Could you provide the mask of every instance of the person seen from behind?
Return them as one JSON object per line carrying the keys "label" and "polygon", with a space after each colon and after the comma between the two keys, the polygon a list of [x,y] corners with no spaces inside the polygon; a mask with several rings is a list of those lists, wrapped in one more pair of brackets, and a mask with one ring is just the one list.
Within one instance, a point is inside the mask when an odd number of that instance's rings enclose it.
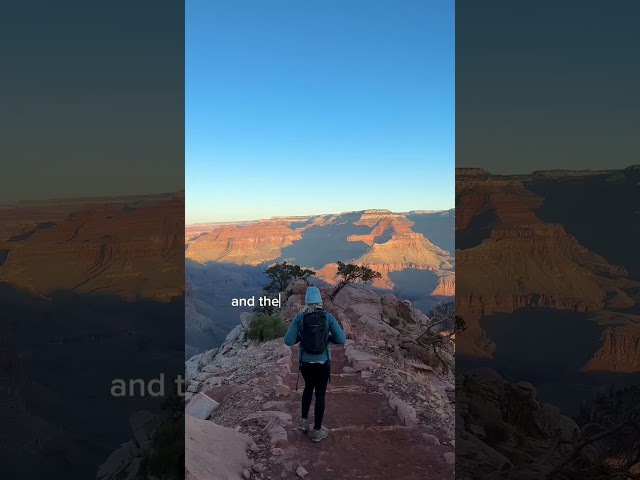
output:
{"label": "person seen from behind", "polygon": [[328,437],[329,430],[322,426],[325,408],[325,395],[330,376],[331,353],[329,343],[344,344],[346,340],[346,336],[334,316],[324,310],[319,289],[315,287],[307,287],[305,299],[305,307],[293,320],[284,339],[285,345],[292,346],[300,341],[299,354],[299,369],[304,379],[305,385],[302,397],[302,413],[300,421],[300,429],[304,432],[309,431],[309,425],[308,416],[314,391],[315,391],[314,428],[310,438],[316,443]]}

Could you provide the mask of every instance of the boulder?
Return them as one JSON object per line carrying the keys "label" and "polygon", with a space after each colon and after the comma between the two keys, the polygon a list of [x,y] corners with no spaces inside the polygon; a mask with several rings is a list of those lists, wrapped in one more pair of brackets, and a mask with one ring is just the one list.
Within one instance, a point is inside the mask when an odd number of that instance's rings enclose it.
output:
{"label": "boulder", "polygon": [[373,317],[369,315],[364,315],[359,317],[360,322],[369,326],[375,330],[379,332],[383,332],[388,333],[392,335],[399,335],[400,332],[386,323],[380,318]]}
{"label": "boulder", "polygon": [[380,297],[374,292],[366,287],[356,287],[352,285],[348,285],[342,289],[334,299],[333,303],[337,306],[345,309],[353,305],[361,303],[380,304]]}
{"label": "boulder", "polygon": [[358,316],[369,316],[375,319],[381,319],[382,307],[378,304],[364,303],[360,303],[351,306],[350,309]]}

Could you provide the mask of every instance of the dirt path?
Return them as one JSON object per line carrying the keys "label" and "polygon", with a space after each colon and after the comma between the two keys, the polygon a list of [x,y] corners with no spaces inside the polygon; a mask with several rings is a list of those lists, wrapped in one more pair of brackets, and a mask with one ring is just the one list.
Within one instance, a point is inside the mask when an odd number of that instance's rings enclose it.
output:
{"label": "dirt path", "polygon": [[[328,438],[318,443],[311,442],[309,435],[298,430],[304,381],[300,375],[299,388],[295,391],[298,368],[298,347],[293,348],[293,372],[284,379],[284,383],[291,387],[291,394],[286,398],[287,412],[293,417],[293,426],[288,428],[288,446],[281,465],[270,475],[274,478],[297,479],[295,469],[300,465],[310,473],[304,477],[309,480],[363,479],[416,480],[453,480],[455,467],[446,463],[443,454],[454,450],[451,446],[429,444],[424,438],[420,426],[404,427],[390,406],[386,397],[374,390],[356,374],[343,373],[343,367],[349,365],[342,346],[332,345],[332,376],[327,392],[324,424],[330,431]],[[313,427],[313,402],[308,420]]]}

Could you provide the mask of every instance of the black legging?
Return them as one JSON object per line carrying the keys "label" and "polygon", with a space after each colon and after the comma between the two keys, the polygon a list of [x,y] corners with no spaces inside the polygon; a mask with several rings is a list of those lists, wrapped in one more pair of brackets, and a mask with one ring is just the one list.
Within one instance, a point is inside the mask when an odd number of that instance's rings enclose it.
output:
{"label": "black legging", "polygon": [[314,427],[317,431],[321,428],[325,409],[325,396],[327,387],[330,377],[330,362],[328,361],[323,364],[302,362],[300,366],[300,370],[305,381],[305,385],[302,397],[302,418],[308,418],[311,403],[314,389],[316,398],[314,412]]}

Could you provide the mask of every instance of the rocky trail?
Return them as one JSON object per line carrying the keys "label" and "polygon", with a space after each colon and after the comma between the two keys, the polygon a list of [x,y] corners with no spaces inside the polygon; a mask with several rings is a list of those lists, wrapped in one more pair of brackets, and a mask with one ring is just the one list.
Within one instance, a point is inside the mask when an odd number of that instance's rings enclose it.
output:
{"label": "rocky trail", "polygon": [[[391,407],[386,396],[376,391],[361,378],[361,374],[353,371],[344,352],[344,347],[334,345],[332,349],[332,375],[327,391],[324,426],[330,430],[329,436],[320,443],[310,441],[309,434],[297,430],[297,421],[300,417],[301,401],[304,381],[300,375],[299,390],[295,392],[297,367],[284,380],[284,384],[292,388],[284,410],[290,414],[294,421],[288,432],[289,445],[283,458],[284,462],[279,478],[290,479],[300,478],[293,468],[286,468],[288,464],[301,466],[309,473],[305,478],[316,480],[345,479],[373,479],[422,480],[451,478],[452,466],[448,465],[443,454],[454,450],[451,446],[428,444],[419,427],[403,425],[398,416]],[[293,360],[297,359],[298,351],[297,346],[292,353]],[[308,420],[313,424],[313,403]]]}
{"label": "rocky trail", "polygon": [[[297,392],[298,368],[298,347],[288,348],[280,338],[265,342],[248,341],[246,334],[252,314],[241,314],[242,322],[230,333],[222,346],[194,357],[187,362],[187,371],[190,379],[186,399],[186,478],[201,480],[282,480],[303,478],[315,480],[341,479],[444,480],[454,478],[454,412],[452,375],[404,354],[391,344],[399,332],[388,324],[381,297],[369,292],[348,288],[334,302],[326,301],[325,306],[339,321],[348,337],[344,345],[332,345],[332,375],[327,391],[324,424],[331,434],[319,443],[312,442],[309,434],[298,429],[304,380],[300,375]],[[293,292],[280,313],[288,322],[301,308],[302,294]],[[414,321],[428,324],[431,320],[417,310],[408,307]],[[387,298],[386,302],[401,308],[399,299]],[[308,420],[313,425],[313,402]]]}

